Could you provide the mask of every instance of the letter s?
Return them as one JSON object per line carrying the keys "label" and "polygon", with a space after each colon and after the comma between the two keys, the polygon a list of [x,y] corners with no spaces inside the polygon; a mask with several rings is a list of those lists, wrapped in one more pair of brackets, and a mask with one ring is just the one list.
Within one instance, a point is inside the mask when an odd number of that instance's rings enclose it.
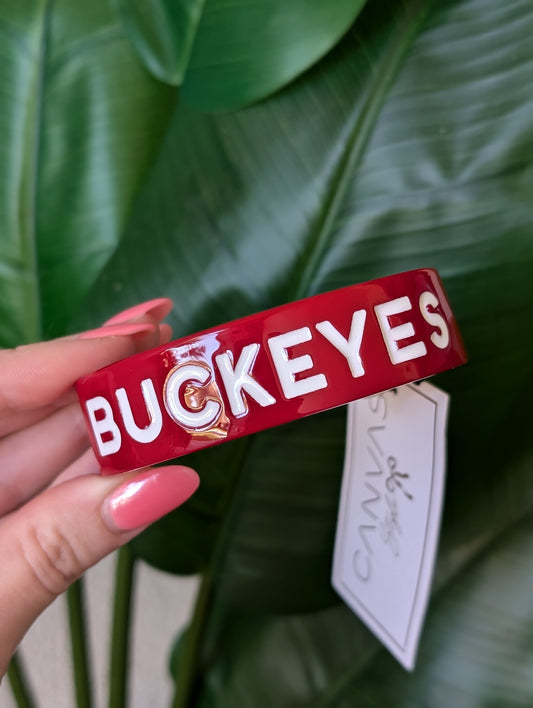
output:
{"label": "letter s", "polygon": [[450,340],[448,327],[444,317],[438,313],[427,309],[430,307],[435,308],[439,306],[439,302],[436,296],[430,291],[425,291],[420,295],[419,302],[419,308],[422,316],[427,323],[439,329],[439,332],[434,331],[430,336],[432,343],[437,347],[444,350],[448,345]]}

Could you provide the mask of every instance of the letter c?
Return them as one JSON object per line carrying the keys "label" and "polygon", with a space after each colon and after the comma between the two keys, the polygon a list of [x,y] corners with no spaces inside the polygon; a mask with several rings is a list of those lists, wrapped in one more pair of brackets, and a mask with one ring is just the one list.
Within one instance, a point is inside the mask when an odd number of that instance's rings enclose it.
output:
{"label": "letter c", "polygon": [[187,383],[194,383],[204,387],[212,377],[212,371],[197,363],[189,363],[175,367],[169,374],[164,385],[164,402],[168,413],[175,422],[186,429],[196,431],[208,429],[217,421],[222,409],[221,403],[211,398],[207,399],[202,407],[195,409],[188,408],[183,405],[181,397],[181,389]]}

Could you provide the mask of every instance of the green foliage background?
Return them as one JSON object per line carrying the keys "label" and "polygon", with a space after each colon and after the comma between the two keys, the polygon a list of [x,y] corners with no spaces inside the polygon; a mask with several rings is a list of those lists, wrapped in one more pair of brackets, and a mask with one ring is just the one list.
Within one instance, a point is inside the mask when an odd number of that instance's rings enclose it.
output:
{"label": "green foliage background", "polygon": [[328,583],[342,459],[344,415],[341,409],[193,456],[190,461],[202,475],[201,489],[187,505],[156,525],[133,544],[135,554],[174,573],[202,572],[204,580],[191,630],[178,643],[171,664],[178,683],[176,705],[225,706],[524,706],[533,704],[532,424],[533,200],[533,10],[530,0],[403,0],[300,0],[296,1],[142,0],[4,0],[0,9],[0,345],[7,346],[95,326],[113,312],[147,298],[168,294],[177,303],[170,320],[177,336],[294,299],[418,266],[439,268],[471,356],[468,366],[438,377],[436,382],[452,394],[447,492],[435,587],[415,673],[405,674],[335,596]]}

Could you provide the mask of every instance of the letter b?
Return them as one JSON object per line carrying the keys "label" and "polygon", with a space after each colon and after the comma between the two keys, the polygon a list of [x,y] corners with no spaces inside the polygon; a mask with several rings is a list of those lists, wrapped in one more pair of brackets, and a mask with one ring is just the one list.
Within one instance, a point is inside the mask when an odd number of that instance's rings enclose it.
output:
{"label": "letter b", "polygon": [[[113,454],[119,451],[121,446],[121,433],[113,417],[112,409],[107,399],[101,396],[97,396],[86,401],[86,409],[96,441],[100,455],[104,456]],[[104,416],[97,420],[96,415],[97,411],[103,412]],[[111,434],[111,439],[104,440],[104,434]]]}

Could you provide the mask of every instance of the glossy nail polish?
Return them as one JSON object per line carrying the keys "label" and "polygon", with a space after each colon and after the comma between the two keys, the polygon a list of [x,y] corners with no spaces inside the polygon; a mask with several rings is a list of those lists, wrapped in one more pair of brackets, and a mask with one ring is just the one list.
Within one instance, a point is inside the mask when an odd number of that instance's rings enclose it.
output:
{"label": "glossy nail polish", "polygon": [[125,531],[137,529],[155,521],[179,506],[189,498],[198,487],[199,479],[195,471],[187,467],[177,466],[169,466],[148,470],[141,473],[118,488],[105,500],[102,513],[109,527],[116,531]]}
{"label": "glossy nail polish", "polygon": [[105,325],[109,325],[121,323],[137,318],[149,315],[158,321],[161,321],[171,311],[173,304],[169,298],[157,298],[134,306],[123,311],[115,315],[106,321]]}

